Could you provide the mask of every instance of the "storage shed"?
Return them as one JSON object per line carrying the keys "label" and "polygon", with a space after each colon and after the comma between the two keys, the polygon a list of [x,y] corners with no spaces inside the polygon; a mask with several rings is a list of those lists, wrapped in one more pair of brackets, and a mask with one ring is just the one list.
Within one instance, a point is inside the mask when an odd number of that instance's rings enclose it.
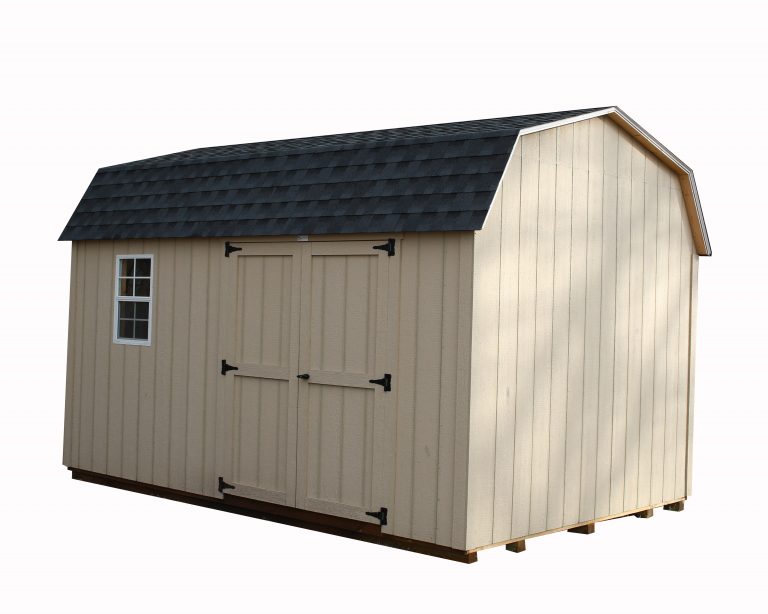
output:
{"label": "storage shed", "polygon": [[72,259],[64,459],[73,477],[470,562],[479,550],[500,544],[519,552],[529,537],[565,529],[588,534],[596,521],[634,514],[648,517],[657,506],[678,510],[690,494],[697,258],[711,253],[692,171],[618,108],[603,108],[199,149],[99,169],[60,238],[72,242]]}

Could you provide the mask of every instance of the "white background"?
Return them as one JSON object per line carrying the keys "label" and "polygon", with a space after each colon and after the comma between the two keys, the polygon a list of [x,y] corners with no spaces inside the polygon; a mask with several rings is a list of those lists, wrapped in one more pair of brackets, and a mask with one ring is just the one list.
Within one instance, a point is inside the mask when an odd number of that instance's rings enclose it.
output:
{"label": "white background", "polygon": [[[273,2],[59,1],[4,2],[0,11],[0,293],[0,378],[0,612],[362,612],[641,612],[766,612],[766,551],[766,357],[766,169],[767,47],[764,15],[750,2],[496,2]],[[195,147],[500,116],[614,104],[623,108],[695,170],[715,257],[701,260],[693,495],[682,514],[659,511],[650,521],[630,518],[600,524],[594,536],[561,533],[530,541],[527,553],[516,555],[499,548],[480,553],[479,563],[469,566],[73,481],[61,463],[70,245],[55,242],[97,167]]]}

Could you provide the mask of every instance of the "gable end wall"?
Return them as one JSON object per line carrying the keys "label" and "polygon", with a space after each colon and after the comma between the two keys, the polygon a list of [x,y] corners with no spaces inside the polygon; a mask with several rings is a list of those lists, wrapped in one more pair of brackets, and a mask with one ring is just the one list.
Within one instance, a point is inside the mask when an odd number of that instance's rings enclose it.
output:
{"label": "gable end wall", "polygon": [[695,294],[696,256],[678,177],[613,121],[601,117],[522,136],[516,146],[485,227],[476,233],[473,308],[467,548],[481,547],[681,499],[690,493],[689,381],[692,376],[691,307]]}

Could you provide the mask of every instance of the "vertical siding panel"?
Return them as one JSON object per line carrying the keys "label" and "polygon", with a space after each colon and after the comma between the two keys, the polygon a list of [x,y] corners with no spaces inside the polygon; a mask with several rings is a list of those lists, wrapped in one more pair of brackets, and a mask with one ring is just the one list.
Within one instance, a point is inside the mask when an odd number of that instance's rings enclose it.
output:
{"label": "vertical siding panel", "polygon": [[620,131],[617,156],[618,166],[616,228],[616,309],[613,396],[613,416],[611,457],[610,513],[614,514],[624,510],[625,480],[625,465],[627,448],[628,374],[630,331],[631,218],[632,187],[631,178],[631,145],[625,134]]}
{"label": "vertical siding panel", "polygon": [[114,300],[115,266],[111,242],[107,241],[97,241],[98,277],[98,296],[96,302],[96,358],[94,375],[95,385],[94,395],[93,440],[93,461],[92,470],[101,473],[107,473],[108,412],[109,406],[109,360],[112,335]]}
{"label": "vertical siding panel", "polygon": [[544,531],[547,523],[547,505],[550,439],[549,441],[552,364],[554,249],[556,180],[556,130],[548,130],[540,133],[540,148],[537,243],[534,372],[534,386],[532,440],[532,474],[530,520],[529,533]]}
{"label": "vertical siding panel", "polygon": [[203,455],[203,474],[204,478],[203,494],[213,497],[216,492],[215,458],[216,450],[216,415],[219,371],[216,369],[219,358],[218,335],[220,292],[221,259],[223,255],[220,241],[206,241],[206,247],[208,255],[208,268],[209,272],[208,283],[206,330],[206,351],[205,374],[206,386]]}
{"label": "vertical siding panel", "polygon": [[[692,455],[694,408],[695,346],[698,280],[698,268],[699,256],[693,252],[693,245],[689,243],[690,247],[684,255],[684,262],[686,266],[686,273],[690,271],[690,287],[686,288],[684,284],[681,285],[681,292],[686,292],[689,299],[688,309],[681,303],[681,314],[687,314],[688,318],[682,320],[685,326],[681,326],[681,331],[688,330],[687,344],[686,348],[688,352],[682,351],[683,360],[681,360],[680,369],[681,377],[687,376],[687,396],[680,394],[678,404],[681,414],[678,419],[678,430],[682,432],[685,423],[685,442],[680,442],[679,449],[685,448],[685,468],[684,477],[678,469],[677,496],[690,496],[692,492]],[[684,463],[678,463],[679,468]],[[684,417],[682,407],[685,412]]]}
{"label": "vertical siding panel", "polygon": [[[687,288],[689,282],[681,276],[681,262],[682,212],[672,193],[672,187],[668,181],[665,198],[669,216],[668,227],[669,235],[667,313],[668,319],[666,369],[667,374],[665,407],[666,411],[666,435],[663,495],[664,501],[676,497],[677,461],[684,458],[684,445],[682,450],[677,450],[679,442],[677,430],[679,426],[678,389],[681,384],[678,371],[680,349],[687,349],[686,333],[682,331],[680,324],[681,308],[681,288]],[[673,183],[678,180],[672,177]]]}
{"label": "vertical siding panel", "polygon": [[187,385],[189,374],[189,348],[192,240],[175,240],[175,265],[174,270],[172,370],[171,379],[172,384],[170,434],[169,487],[177,489],[184,489],[186,482],[187,436],[187,422],[188,396]]}
{"label": "vertical siding panel", "polygon": [[626,448],[624,509],[633,509],[637,507],[638,495],[638,473],[640,449],[641,383],[642,332],[643,310],[643,290],[644,206],[644,173],[645,159],[643,153],[633,146],[632,157],[630,240],[629,320],[628,396],[627,401]]}
{"label": "vertical siding panel", "polygon": [[[235,472],[234,457],[238,443],[234,430],[235,412],[234,408],[239,405],[240,378],[219,376],[217,387],[217,408],[215,424],[214,476],[222,476],[231,475]],[[222,257],[219,261],[220,287],[221,287],[219,304],[220,314],[218,321],[219,354],[215,360],[237,355],[236,327],[239,320],[238,273],[239,258],[235,257],[226,258]],[[309,244],[300,251],[301,265],[307,270],[311,263]],[[223,249],[223,242],[218,242],[219,249]],[[220,496],[217,492],[215,496]]]}
{"label": "vertical siding panel", "polygon": [[437,462],[437,478],[436,543],[449,546],[452,542],[453,524],[455,429],[457,407],[456,390],[456,378],[459,356],[462,351],[457,342],[459,277],[460,235],[453,233],[446,235],[442,266],[443,270],[443,281],[441,302],[443,314],[440,334],[441,338],[439,413],[439,432]]}
{"label": "vertical siding panel", "polygon": [[568,394],[566,424],[566,458],[563,523],[568,524],[576,523],[579,519],[582,436],[582,419],[584,383],[587,267],[588,169],[589,122],[578,122],[574,127],[573,191],[572,202],[571,233],[570,316],[568,361]]}
{"label": "vertical siding panel", "polygon": [[76,251],[73,257],[76,261],[76,290],[74,302],[75,306],[75,323],[73,335],[73,345],[74,357],[72,378],[73,382],[71,413],[71,438],[70,461],[71,465],[80,468],[80,434],[82,387],[83,357],[83,342],[85,319],[85,278],[86,244],[78,241]]}
{"label": "vertical siding panel", "polygon": [[533,424],[535,328],[536,306],[536,264],[538,208],[539,133],[523,136],[520,144],[522,159],[520,219],[520,243],[519,270],[517,372],[513,492],[512,537],[528,534],[530,516],[532,432]]}
{"label": "vertical siding panel", "polygon": [[690,472],[690,452],[692,423],[692,362],[695,339],[695,324],[696,256],[686,217],[679,183],[675,181],[671,196],[671,205],[676,217],[680,218],[679,226],[680,246],[679,258],[680,268],[679,286],[676,292],[676,308],[679,315],[678,348],[676,372],[677,386],[675,404],[677,408],[676,424],[677,430],[674,497],[678,498],[690,495],[690,490],[685,471]]}
{"label": "vertical siding panel", "polygon": [[[456,397],[457,401],[454,451],[454,502],[452,547],[462,549],[466,548],[467,539],[469,431],[469,419],[471,380],[471,358],[468,352],[461,352],[458,359],[456,382]],[[472,341],[473,281],[474,263],[473,259],[475,237],[473,233],[462,233],[460,240],[460,248],[457,344],[458,348],[470,348]]]}
{"label": "vertical siding panel", "polygon": [[152,287],[152,338],[150,347],[141,348],[141,358],[139,366],[139,411],[137,436],[138,440],[138,457],[136,461],[136,479],[140,482],[152,483],[152,468],[154,453],[155,395],[155,369],[157,349],[157,252],[160,241],[144,241],[144,253],[153,255]]}
{"label": "vertical siding panel", "polygon": [[654,329],[655,325],[656,287],[657,193],[656,191],[657,164],[651,156],[646,155],[645,167],[644,244],[643,250],[644,256],[643,270],[642,323],[641,387],[640,444],[638,475],[638,506],[650,505],[651,493],[652,442],[654,410],[655,338]]}
{"label": "vertical siding panel", "polygon": [[208,246],[205,241],[194,241],[192,245],[191,263],[192,267],[191,275],[189,335],[189,352],[187,420],[186,473],[186,490],[199,493],[203,492],[204,432],[206,388],[207,378],[206,367],[208,363],[206,352],[207,297],[209,293]]}
{"label": "vertical siding panel", "polygon": [[573,124],[557,128],[557,168],[556,183],[553,297],[553,329],[552,378],[550,409],[550,447],[548,485],[547,530],[563,526],[564,483],[565,477],[566,415],[568,392],[568,358],[570,303],[571,229],[571,210],[573,171]]}
{"label": "vertical siding panel", "polygon": [[588,520],[595,518],[595,496],[597,465],[597,441],[600,361],[601,315],[602,210],[603,174],[603,119],[593,119],[588,122],[589,136],[589,162],[588,185],[586,298],[584,352],[584,397],[582,415],[582,435],[579,520]]}
{"label": "vertical siding panel", "polygon": [[604,148],[603,155],[604,163],[602,217],[601,294],[601,316],[599,390],[597,425],[597,468],[595,486],[595,517],[601,517],[610,514],[613,411],[614,379],[614,362],[616,314],[617,250],[616,238],[617,204],[617,169],[618,127],[607,120],[604,124]]}
{"label": "vertical siding panel", "polygon": [[501,194],[497,192],[484,228],[475,234],[475,264],[473,294],[473,323],[471,385],[469,472],[468,499],[471,507],[468,516],[468,543],[471,547],[491,542],[493,530],[494,484],[499,341],[499,289],[501,234]]}
{"label": "vertical siding panel", "polygon": [[153,255],[153,264],[152,277],[153,281],[152,294],[152,337],[150,346],[141,348],[139,371],[137,446],[137,481],[151,483],[153,478],[155,400],[154,396],[157,346],[157,259],[160,240],[144,241],[143,249],[145,253]]}
{"label": "vertical siding panel", "polygon": [[79,375],[81,380],[79,438],[80,443],[78,461],[78,467],[89,470],[93,469],[94,401],[97,332],[97,319],[99,242],[90,241],[85,244],[85,259],[84,266],[85,286],[83,310],[82,365]]}
{"label": "vertical siding panel", "polygon": [[144,348],[140,346],[125,345],[124,356],[123,381],[123,394],[122,457],[121,477],[131,480],[136,480],[138,468],[138,432],[139,410],[139,375],[141,355]]}
{"label": "vertical siding panel", "polygon": [[[123,457],[122,462],[121,476],[127,479],[136,480],[138,468],[138,433],[139,411],[139,375],[141,355],[147,348],[140,346],[125,345],[124,354],[123,377],[123,418],[122,433],[123,437],[122,448]],[[129,241],[127,247],[126,254],[144,254],[143,241]]]}
{"label": "vertical siding panel", "polygon": [[151,345],[141,350],[139,369],[137,448],[137,481],[151,483],[153,475],[154,439],[154,422],[155,402],[154,397],[157,342],[157,261],[159,240],[144,241],[143,249],[144,253],[154,255],[152,275],[153,280],[152,295],[152,334]]}
{"label": "vertical siding panel", "polygon": [[[122,476],[123,451],[123,421],[125,345],[112,343],[110,339],[109,380],[108,437],[107,460],[107,470],[110,475]],[[126,254],[128,250],[128,243],[121,241],[113,242],[112,268],[116,271],[116,256],[122,254]],[[112,287],[113,295],[116,289]]]}
{"label": "vertical siding panel", "polygon": [[173,354],[174,314],[175,240],[163,240],[158,242],[158,248],[155,262],[156,272],[154,279],[156,289],[154,303],[155,321],[153,325],[153,334],[156,347],[156,361],[154,395],[155,399],[154,428],[153,483],[163,486],[169,486],[169,461],[172,387],[171,374],[171,366]]}
{"label": "vertical siding panel", "polygon": [[517,310],[520,204],[521,159],[520,148],[516,147],[507,168],[507,175],[502,186],[500,277],[499,334],[499,356],[497,370],[497,415],[495,449],[493,535],[494,543],[511,537],[515,417],[516,365],[517,337]]}
{"label": "vertical siding panel", "polygon": [[64,431],[62,458],[63,464],[68,467],[73,465],[72,442],[73,421],[75,408],[74,397],[74,384],[76,369],[75,359],[76,349],[78,316],[80,307],[78,299],[78,267],[77,252],[79,243],[75,241],[71,243],[70,270],[70,291],[69,298],[67,354]]}
{"label": "vertical siding panel", "polygon": [[400,327],[399,355],[398,364],[400,383],[397,387],[397,416],[396,439],[397,443],[396,468],[396,495],[394,521],[394,534],[410,537],[412,533],[413,471],[413,454],[415,421],[415,383],[414,379],[418,362],[416,325],[419,307],[418,300],[419,270],[417,265],[420,252],[420,235],[408,234],[402,241],[402,257]]}
{"label": "vertical siding panel", "polygon": [[670,429],[669,415],[674,413],[673,407],[667,408],[666,400],[667,394],[667,359],[669,338],[668,327],[669,242],[670,237],[669,226],[669,176],[666,168],[658,167],[657,233],[656,250],[657,257],[656,280],[655,328],[654,392],[652,444],[651,487],[651,503],[663,502],[665,464],[668,457],[673,458],[675,454],[667,455],[667,449],[674,447],[674,423]]}
{"label": "vertical siding panel", "polygon": [[416,363],[416,374],[413,461],[414,474],[413,479],[413,515],[412,538],[432,542],[436,539],[436,509],[437,495],[441,368],[442,314],[444,234],[432,234],[421,238],[421,256],[418,263],[419,271],[418,302],[420,306],[416,324],[417,354],[423,358]]}

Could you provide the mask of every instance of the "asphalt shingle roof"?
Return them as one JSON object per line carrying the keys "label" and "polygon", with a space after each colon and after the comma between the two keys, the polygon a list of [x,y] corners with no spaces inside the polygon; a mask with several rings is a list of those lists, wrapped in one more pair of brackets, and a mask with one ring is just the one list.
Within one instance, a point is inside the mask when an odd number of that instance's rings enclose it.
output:
{"label": "asphalt shingle roof", "polygon": [[70,240],[321,234],[383,232],[480,230],[520,130],[599,110],[586,109],[560,112],[197,149],[103,168],[97,172],[59,239]]}

